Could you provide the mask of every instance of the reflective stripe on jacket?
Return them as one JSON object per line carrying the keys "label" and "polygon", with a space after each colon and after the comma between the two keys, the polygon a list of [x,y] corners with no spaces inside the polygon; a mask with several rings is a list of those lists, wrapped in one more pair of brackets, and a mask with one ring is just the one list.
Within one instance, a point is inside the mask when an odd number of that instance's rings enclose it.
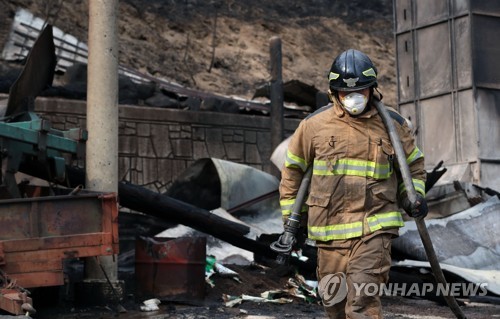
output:
{"label": "reflective stripe on jacket", "polygon": [[[375,107],[371,107],[367,112],[357,117],[351,117],[337,104],[329,104],[301,121],[289,144],[280,184],[280,202],[284,219],[290,214],[303,175],[309,165],[313,165],[313,174],[307,200],[308,212],[308,228],[309,238],[318,241],[343,240],[367,235],[379,230],[399,228],[404,225],[397,203],[397,196],[405,191],[404,184],[398,178],[395,153],[384,125]],[[404,119],[399,116],[395,122],[406,156],[416,191],[425,195],[425,183],[424,156],[415,144],[414,137]]]}

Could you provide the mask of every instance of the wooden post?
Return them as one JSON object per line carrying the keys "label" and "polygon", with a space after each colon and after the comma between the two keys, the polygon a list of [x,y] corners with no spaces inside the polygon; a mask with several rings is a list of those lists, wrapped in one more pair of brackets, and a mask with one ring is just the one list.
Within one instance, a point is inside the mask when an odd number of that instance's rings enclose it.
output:
{"label": "wooden post", "polygon": [[[284,116],[283,118],[284,110],[284,97],[282,75],[282,57],[281,38],[275,36],[270,39],[270,51],[271,73],[270,93],[271,107],[271,145],[273,150],[277,148],[284,138]],[[280,175],[279,169],[273,166],[272,170],[272,174],[279,177]]]}

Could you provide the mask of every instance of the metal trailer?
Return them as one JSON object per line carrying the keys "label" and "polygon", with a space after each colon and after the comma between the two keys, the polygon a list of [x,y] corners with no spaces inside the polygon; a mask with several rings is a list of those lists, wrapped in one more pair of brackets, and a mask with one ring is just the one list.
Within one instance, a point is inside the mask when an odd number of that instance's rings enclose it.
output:
{"label": "metal trailer", "polygon": [[0,308],[15,315],[25,314],[29,308],[26,304],[33,305],[27,288],[54,286],[61,286],[68,283],[64,270],[63,263],[65,259],[108,255],[117,254],[119,241],[118,232],[118,212],[117,195],[113,193],[89,193],[73,195],[49,196],[33,198],[4,200],[0,201],[0,265],[2,285],[0,289]]}
{"label": "metal trailer", "polygon": [[63,285],[68,283],[64,271],[63,263],[64,259],[98,256],[113,255],[118,253],[118,197],[116,193],[107,193],[79,191],[69,195],[48,196],[47,187],[33,186],[17,180],[16,175],[26,160],[38,165],[37,169],[43,169],[53,181],[66,179],[66,165],[70,162],[78,162],[84,158],[87,132],[81,129],[62,131],[52,129],[50,122],[39,118],[32,112],[22,113],[22,121],[0,122],[0,151],[2,164],[0,194],[0,236],[0,308],[16,315],[32,311],[32,301],[26,288],[31,288]]}

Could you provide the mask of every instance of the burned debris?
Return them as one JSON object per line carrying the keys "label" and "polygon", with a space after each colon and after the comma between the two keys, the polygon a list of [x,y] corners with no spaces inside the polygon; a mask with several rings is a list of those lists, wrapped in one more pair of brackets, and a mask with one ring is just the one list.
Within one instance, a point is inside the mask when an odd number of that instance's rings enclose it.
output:
{"label": "burned debris", "polygon": [[[245,100],[240,98],[220,95],[187,88],[169,81],[136,71],[127,67],[119,66],[119,103],[123,105],[138,105],[150,107],[243,114],[270,115],[270,96],[260,89],[256,91],[254,98],[264,98],[264,100]],[[68,34],[64,34],[61,30],[57,30],[54,42],[58,56],[53,56],[52,65],[47,64],[50,70],[59,77],[53,85],[45,85],[36,93],[40,96],[84,100],[87,96],[87,71],[86,66],[88,50],[87,45]],[[31,39],[38,37],[44,22],[24,9],[19,9],[13,22],[11,34],[6,43],[3,54],[4,60],[11,62],[2,64],[4,71],[0,77],[0,93],[7,93],[20,69],[16,63],[25,60],[32,44]],[[316,95],[317,91],[314,87],[296,80],[284,84],[285,94],[285,117],[302,118],[317,108]],[[320,102],[328,102],[323,97]],[[46,57],[41,57],[44,61],[48,61]]]}

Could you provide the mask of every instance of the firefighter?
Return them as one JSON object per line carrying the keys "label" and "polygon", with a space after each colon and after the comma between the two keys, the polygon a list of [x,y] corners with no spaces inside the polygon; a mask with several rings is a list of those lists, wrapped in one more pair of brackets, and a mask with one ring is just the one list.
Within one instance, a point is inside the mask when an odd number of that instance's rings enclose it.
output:
{"label": "firefighter", "polygon": [[380,295],[376,290],[387,282],[391,263],[391,240],[398,235],[398,229],[404,225],[399,205],[411,216],[417,218],[424,218],[428,211],[425,199],[425,183],[424,156],[417,146],[407,121],[394,110],[390,111],[402,143],[418,199],[413,206],[407,198],[404,185],[395,160],[395,152],[381,118],[372,102],[376,98],[381,100],[382,96],[377,88],[377,70],[368,56],[358,50],[350,49],[335,57],[328,76],[330,103],[301,121],[289,143],[280,184],[280,203],[284,221],[290,213],[303,175],[309,165],[313,165],[313,173],[304,211],[307,215],[307,228],[308,238],[315,241],[318,248],[318,262],[317,273],[320,295],[329,318],[382,318]]}

